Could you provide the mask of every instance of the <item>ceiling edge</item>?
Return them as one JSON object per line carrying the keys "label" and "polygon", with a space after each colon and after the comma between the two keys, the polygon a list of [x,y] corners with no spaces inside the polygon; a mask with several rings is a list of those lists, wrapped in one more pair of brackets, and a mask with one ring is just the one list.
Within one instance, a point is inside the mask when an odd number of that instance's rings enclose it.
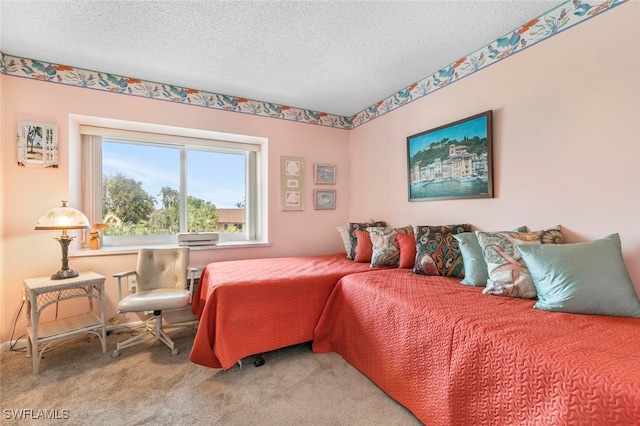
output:
{"label": "ceiling edge", "polygon": [[360,112],[350,117],[353,128],[357,127],[385,114],[447,86],[459,80],[511,56],[574,26],[628,1],[629,0],[606,0],[597,6],[592,6],[579,0],[569,0],[556,7],[487,45],[403,89]]}
{"label": "ceiling edge", "polygon": [[483,47],[422,79],[350,117],[341,116],[266,102],[230,96],[106,73],[14,56],[0,52],[0,73],[9,76],[26,78],[83,88],[233,112],[348,130],[352,129],[408,104],[517,53],[612,8],[630,0],[606,0],[595,7],[578,0],[569,0]]}

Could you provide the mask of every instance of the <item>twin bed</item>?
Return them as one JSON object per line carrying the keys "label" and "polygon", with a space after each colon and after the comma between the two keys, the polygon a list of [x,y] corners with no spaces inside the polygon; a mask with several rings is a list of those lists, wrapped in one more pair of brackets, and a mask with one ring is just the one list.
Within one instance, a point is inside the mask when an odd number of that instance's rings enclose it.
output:
{"label": "twin bed", "polygon": [[191,356],[191,361],[208,366],[227,369],[246,356],[312,340],[314,352],[336,352],[428,425],[482,424],[607,424],[634,425],[640,422],[640,320],[629,318],[553,313],[533,309],[534,300],[481,295],[481,288],[462,286],[457,278],[417,275],[406,269],[375,270],[368,265],[355,263],[338,254],[333,256],[271,259],[214,263],[204,270],[193,311],[201,317]]}
{"label": "twin bed", "polygon": [[348,274],[374,270],[368,264],[355,263],[341,254],[321,256],[258,259],[218,262],[208,264],[203,271],[192,305],[193,312],[200,320],[190,357],[191,361],[208,367],[229,369],[245,357],[312,340],[315,327],[329,295],[338,281]]}
{"label": "twin bed", "polygon": [[313,351],[318,352],[335,351],[428,425],[460,425],[483,424],[506,425],[640,425],[640,319],[544,312],[533,308],[534,300],[481,295],[481,288],[459,285],[459,279],[416,275],[409,270],[396,269],[347,276],[338,283],[328,300],[314,334]]}

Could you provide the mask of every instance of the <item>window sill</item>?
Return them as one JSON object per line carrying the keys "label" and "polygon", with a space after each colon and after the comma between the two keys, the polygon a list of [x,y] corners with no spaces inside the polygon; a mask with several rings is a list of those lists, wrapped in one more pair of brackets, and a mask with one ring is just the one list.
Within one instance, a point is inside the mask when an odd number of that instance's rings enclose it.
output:
{"label": "window sill", "polygon": [[[103,256],[137,254],[139,248],[143,246],[112,246],[110,247],[104,247],[97,250],[91,250],[87,248],[76,249],[69,252],[69,258],[80,257]],[[223,242],[213,246],[193,246],[189,247],[192,251],[211,250],[242,248],[269,247],[271,246],[271,242],[244,241],[234,241],[230,242]],[[145,246],[143,247],[156,248],[176,248],[181,247],[176,244],[163,244],[161,245]]]}

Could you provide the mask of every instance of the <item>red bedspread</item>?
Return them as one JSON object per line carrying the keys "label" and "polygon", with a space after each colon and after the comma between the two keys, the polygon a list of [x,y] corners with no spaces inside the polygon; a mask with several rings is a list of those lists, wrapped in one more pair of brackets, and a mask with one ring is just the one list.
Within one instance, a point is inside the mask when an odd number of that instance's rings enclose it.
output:
{"label": "red bedspread", "polygon": [[313,349],[317,352],[335,351],[428,425],[640,425],[640,319],[543,312],[532,308],[534,301],[480,294],[482,289],[462,286],[454,278],[418,276],[407,270],[388,270],[347,276],[338,283],[330,296],[314,333]]}
{"label": "red bedspread", "polygon": [[312,340],[314,328],[329,294],[340,278],[350,273],[375,270],[369,264],[357,263],[347,259],[344,253],[334,255],[243,260],[212,263],[205,267],[191,307],[200,320],[190,357],[192,362],[210,367],[228,369],[244,357]]}

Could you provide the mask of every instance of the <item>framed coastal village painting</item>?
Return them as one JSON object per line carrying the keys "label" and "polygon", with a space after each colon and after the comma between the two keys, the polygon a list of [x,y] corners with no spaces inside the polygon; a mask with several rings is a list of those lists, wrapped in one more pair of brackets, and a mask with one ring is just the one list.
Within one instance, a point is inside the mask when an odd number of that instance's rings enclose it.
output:
{"label": "framed coastal village painting", "polygon": [[407,137],[408,191],[410,201],[422,201],[479,198],[493,198],[492,147],[492,111],[490,110],[454,122]]}

